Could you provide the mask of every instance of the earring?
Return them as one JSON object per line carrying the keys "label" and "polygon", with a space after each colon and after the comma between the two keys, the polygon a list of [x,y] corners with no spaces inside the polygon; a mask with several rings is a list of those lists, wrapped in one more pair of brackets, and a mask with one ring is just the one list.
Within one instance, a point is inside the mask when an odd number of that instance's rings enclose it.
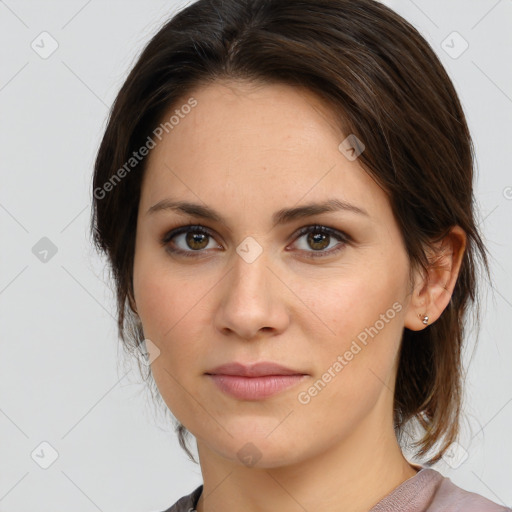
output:
{"label": "earring", "polygon": [[419,314],[418,316],[423,319],[422,320],[423,324],[427,325],[429,320],[429,317],[427,315],[423,315]]}

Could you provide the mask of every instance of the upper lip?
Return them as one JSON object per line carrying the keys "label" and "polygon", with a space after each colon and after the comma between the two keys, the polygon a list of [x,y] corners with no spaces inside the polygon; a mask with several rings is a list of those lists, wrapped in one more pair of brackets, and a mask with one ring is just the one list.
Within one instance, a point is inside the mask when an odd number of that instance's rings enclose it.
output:
{"label": "upper lip", "polygon": [[205,373],[212,374],[235,375],[239,376],[252,377],[276,375],[304,375],[303,372],[285,367],[276,363],[270,362],[260,362],[247,365],[236,362],[230,362],[232,363],[223,364]]}

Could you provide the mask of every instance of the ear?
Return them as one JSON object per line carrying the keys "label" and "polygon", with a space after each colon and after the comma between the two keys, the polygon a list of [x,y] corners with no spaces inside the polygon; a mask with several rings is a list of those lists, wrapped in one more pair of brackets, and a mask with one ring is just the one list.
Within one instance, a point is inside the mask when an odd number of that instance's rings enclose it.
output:
{"label": "ear", "polygon": [[[412,295],[405,317],[405,327],[414,331],[421,330],[438,319],[449,303],[457,280],[466,244],[467,237],[463,229],[459,226],[454,226],[443,239],[435,244],[433,249],[428,250],[429,267],[427,275],[421,275],[419,270],[415,274]],[[423,318],[428,315],[428,324],[423,324]]]}

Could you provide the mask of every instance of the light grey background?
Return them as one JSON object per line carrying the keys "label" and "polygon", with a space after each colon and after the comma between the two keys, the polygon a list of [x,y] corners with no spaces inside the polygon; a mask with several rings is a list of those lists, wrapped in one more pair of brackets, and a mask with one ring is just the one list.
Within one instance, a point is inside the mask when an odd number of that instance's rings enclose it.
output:
{"label": "light grey background", "polygon": [[[0,317],[1,323],[0,390],[0,511],[20,512],[71,509],[77,512],[102,511],[162,511],[202,482],[199,466],[188,461],[169,426],[155,420],[136,370],[120,365],[121,353],[116,335],[115,306],[106,268],[89,243],[88,225],[90,212],[92,166],[109,109],[117,92],[142,47],[180,4],[171,0],[135,1],[40,1],[0,0],[0,238]],[[477,195],[484,234],[493,257],[494,294],[485,293],[483,330],[476,350],[467,349],[468,382],[463,435],[450,464],[443,460],[434,467],[459,485],[510,507],[512,503],[512,347],[510,329],[512,313],[512,176],[511,172],[512,98],[512,1],[394,0],[385,2],[416,26],[434,48],[452,77],[466,112],[477,150]],[[45,236],[55,245],[57,253],[35,256]],[[52,450],[49,443],[59,456],[47,470],[39,466],[50,461]],[[51,50],[52,38],[59,47],[45,59],[39,53]],[[459,55],[465,41],[469,47]]]}

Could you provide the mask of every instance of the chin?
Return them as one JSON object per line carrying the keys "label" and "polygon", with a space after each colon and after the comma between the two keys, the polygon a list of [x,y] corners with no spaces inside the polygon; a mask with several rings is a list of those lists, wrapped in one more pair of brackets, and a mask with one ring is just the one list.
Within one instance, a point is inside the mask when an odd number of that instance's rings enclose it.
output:
{"label": "chin", "polygon": [[275,432],[270,435],[269,434],[275,428],[275,424],[272,428],[266,428],[261,433],[254,433],[254,427],[251,429],[252,434],[245,432],[240,432],[236,433],[228,428],[226,429],[233,437],[228,435],[224,436],[222,440],[217,440],[208,442],[209,449],[213,450],[221,457],[241,466],[257,469],[274,468],[285,466],[293,464],[299,460],[300,456],[294,448],[294,443],[289,444],[285,442],[286,437],[274,436]]}

